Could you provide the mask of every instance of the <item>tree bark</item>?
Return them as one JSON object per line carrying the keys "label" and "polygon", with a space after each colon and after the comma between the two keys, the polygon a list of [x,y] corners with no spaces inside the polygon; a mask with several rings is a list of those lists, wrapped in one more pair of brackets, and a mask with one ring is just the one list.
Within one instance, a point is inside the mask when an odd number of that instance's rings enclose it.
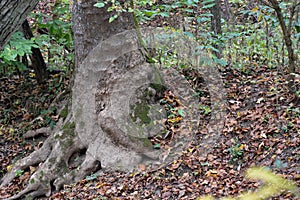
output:
{"label": "tree bark", "polygon": [[[82,179],[86,176],[98,170],[102,167],[128,169],[145,159],[151,159],[155,156],[151,153],[149,154],[142,141],[132,141],[131,137],[126,135],[123,131],[119,129],[114,119],[110,118],[110,109],[107,114],[100,115],[99,112],[103,111],[102,107],[95,107],[97,100],[101,103],[105,102],[103,106],[107,109],[106,100],[110,100],[110,96],[116,83],[128,70],[130,66],[134,66],[145,60],[138,49],[136,34],[128,34],[129,41],[117,38],[103,44],[105,51],[101,49],[102,45],[98,47],[101,42],[111,36],[123,31],[134,27],[134,21],[131,13],[125,13],[119,16],[112,24],[107,21],[114,13],[107,12],[107,8],[100,9],[93,6],[98,0],[90,0],[74,1],[74,13],[73,17],[74,23],[76,65],[75,66],[75,78],[72,97],[72,105],[69,106],[69,113],[65,120],[59,123],[54,130],[43,129],[50,133],[43,133],[49,136],[39,150],[35,151],[29,156],[18,161],[10,172],[5,175],[0,182],[3,188],[15,178],[16,171],[20,169],[26,169],[30,166],[37,165],[41,166],[32,175],[28,184],[25,189],[9,199],[19,199],[24,197],[33,198],[44,195],[48,196],[52,193],[53,189],[58,190],[65,184],[76,182]],[[24,135],[30,137],[37,137],[42,131],[35,131],[34,133],[30,132]],[[124,103],[128,102],[128,99],[120,104],[124,108]],[[130,50],[138,53],[131,55]],[[113,113],[123,112],[119,110],[116,110]],[[120,54],[128,54],[119,58]],[[67,104],[59,107],[66,108]],[[142,73],[151,68],[146,68]],[[127,77],[127,80],[134,80]],[[143,85],[145,81],[140,81]],[[86,57],[90,55],[88,59]]]}
{"label": "tree bark", "polygon": [[[44,60],[41,52],[39,48],[31,48],[32,52],[30,56],[33,70],[34,69],[38,83],[42,83],[49,78],[49,72],[47,71],[46,64]],[[26,39],[30,39],[33,37],[34,37],[29,25],[27,18],[22,25],[22,32],[23,32]]]}
{"label": "tree bark", "polygon": [[[211,14],[213,15],[211,21],[211,28],[214,33],[216,36],[216,39],[218,36],[216,35],[221,35],[222,34],[221,19],[220,1],[219,0],[215,0],[214,2],[215,4],[211,9]],[[219,44],[214,44],[214,47],[220,52],[215,52],[215,54],[217,58],[221,58],[222,52],[221,48]]]}
{"label": "tree bark", "polygon": [[300,2],[297,0],[295,0],[290,8],[290,17],[287,25],[284,18],[282,11],[277,0],[269,0],[269,4],[263,0],[260,0],[264,3],[271,6],[275,11],[281,27],[283,33],[283,37],[288,53],[288,67],[287,71],[288,75],[287,81],[288,79],[288,87],[291,92],[295,92],[296,90],[294,82],[295,76],[294,74],[296,70],[296,65],[297,57],[296,57],[294,52],[293,45],[291,37],[292,23],[297,6],[299,6]]}
{"label": "tree bark", "polygon": [[32,11],[39,1],[40,0],[18,0],[14,1],[8,0],[1,0],[0,5],[0,17],[1,21],[0,26],[0,49],[4,49],[3,48],[10,38],[13,33],[20,27],[30,12]]}
{"label": "tree bark", "polygon": [[100,1],[96,0],[86,0],[82,1],[74,0],[73,20],[74,26],[73,28],[74,32],[75,62],[75,66],[78,66],[85,58],[90,51],[102,41],[106,39],[110,36],[124,31],[129,30],[134,28],[134,22],[132,13],[124,13],[116,19],[113,23],[109,23],[109,19],[114,13],[110,13],[106,11],[107,7],[100,9],[92,5]]}
{"label": "tree bark", "polygon": [[[283,37],[287,48],[289,61],[288,73],[294,73],[295,71],[296,62],[296,58],[294,54],[291,37],[291,25],[288,26],[286,24],[283,16],[282,11],[277,0],[272,0],[268,1],[270,2],[276,13],[283,33]],[[288,22],[291,24],[291,20],[293,20],[293,16],[292,15]],[[298,4],[296,1],[294,3],[295,5]],[[293,10],[296,8],[292,8]]]}

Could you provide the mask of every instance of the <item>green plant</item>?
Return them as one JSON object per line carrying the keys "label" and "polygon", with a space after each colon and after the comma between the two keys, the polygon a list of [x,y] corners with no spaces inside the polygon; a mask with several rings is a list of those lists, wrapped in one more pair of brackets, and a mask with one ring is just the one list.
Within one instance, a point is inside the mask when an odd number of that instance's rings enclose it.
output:
{"label": "green plant", "polygon": [[92,174],[90,176],[86,176],[86,180],[90,181],[96,179],[97,179],[98,174],[96,173]]}
{"label": "green plant", "polygon": [[293,115],[293,117],[299,117],[300,115],[300,109],[298,107],[294,108],[293,107],[289,107],[286,109],[287,113],[289,113]]}
{"label": "green plant", "polygon": [[26,40],[21,32],[17,31],[13,35],[8,43],[0,53],[0,71],[4,74],[10,74],[16,71],[19,73],[28,68],[20,61],[21,57],[31,54],[31,48],[40,48],[43,54],[48,56],[44,58],[48,63],[48,70],[72,70],[73,66],[74,54],[73,38],[70,7],[70,1],[66,0],[62,0],[54,4],[51,13],[43,14],[45,13],[31,13],[30,17],[36,21],[33,25],[33,29],[43,30],[45,34],[39,34],[30,40]]}
{"label": "green plant", "polygon": [[17,177],[21,176],[24,172],[25,171],[20,169],[15,172],[16,177]]}
{"label": "green plant", "polygon": [[237,143],[236,142],[233,146],[228,149],[228,151],[231,156],[231,158],[230,163],[235,164],[239,164],[243,161],[242,160],[244,153],[244,149],[245,145]]}
{"label": "green plant", "polygon": [[199,107],[199,111],[200,109],[202,111],[204,115],[207,115],[211,113],[211,111],[212,111],[210,107],[202,105],[200,105]]}
{"label": "green plant", "polygon": [[137,18],[142,22],[151,20],[155,18],[157,16],[166,17],[170,17],[170,15],[174,9],[179,9],[186,13],[191,13],[193,12],[192,7],[196,7],[199,2],[199,0],[187,0],[175,1],[171,1],[167,3],[158,3],[154,0],[132,0],[124,3],[120,3],[119,1],[104,0],[106,1],[101,1],[95,4],[94,6],[99,8],[103,8],[105,5],[110,4],[110,5],[107,10],[110,11],[115,11],[115,14],[108,20],[111,22],[115,20],[122,12],[134,12]]}
{"label": "green plant", "polygon": [[46,125],[50,126],[51,130],[56,124],[56,122],[53,117],[56,113],[56,108],[54,107],[52,107],[46,110],[42,110],[40,113],[45,119],[45,121]]}
{"label": "green plant", "polygon": [[268,114],[264,116],[263,121],[263,122],[267,123],[269,121],[270,117],[270,115]]}
{"label": "green plant", "polygon": [[0,72],[1,70],[3,74],[9,74],[15,71],[16,69],[19,73],[20,72],[27,69],[27,67],[21,62],[19,58],[28,55],[26,54],[31,54],[31,48],[33,47],[37,48],[39,46],[35,43],[34,39],[28,40],[25,39],[23,33],[18,31],[12,35],[12,36],[10,40],[4,48],[0,53]]}
{"label": "green plant", "polygon": [[44,55],[47,55],[46,60],[48,63],[48,70],[63,70],[68,71],[73,69],[74,51],[73,37],[71,17],[70,6],[70,1],[66,0],[62,0],[56,3],[52,8],[52,14],[36,13],[32,13],[31,16],[35,21],[33,28],[41,30],[44,30],[45,34],[37,34],[35,41],[39,46],[43,52]]}
{"label": "green plant", "polygon": [[[141,22],[145,22],[153,20],[158,17],[162,17],[166,19],[166,21],[175,13],[179,14],[185,21],[183,25],[184,27],[189,26],[186,30],[181,30],[183,34],[187,36],[197,40],[201,44],[197,47],[200,51],[204,49],[213,52],[219,52],[219,50],[215,48],[215,44],[222,48],[225,47],[226,38],[221,35],[215,35],[210,29],[210,25],[212,14],[204,13],[215,5],[214,0],[206,0],[201,2],[198,0],[184,0],[176,1],[158,2],[154,0],[149,1],[143,0],[133,0],[123,3],[118,2],[120,1],[103,0],[105,1],[100,1],[94,5],[95,7],[102,8],[109,4],[107,10],[115,14],[109,19],[109,22],[113,22],[121,13],[126,12],[134,13],[136,21]],[[172,66],[174,64],[174,59],[170,59],[170,55],[166,56],[165,53],[169,54],[171,52],[161,50],[159,58],[155,58],[155,60],[163,63],[167,61],[168,66]],[[217,58],[213,53],[211,60],[215,63],[222,66],[226,66],[228,63],[225,59],[221,58]],[[175,20],[174,28],[171,25],[171,28],[180,29],[179,23],[177,25]],[[205,11],[199,13],[198,10],[199,7]],[[178,63],[178,58],[176,58],[175,63]]]}

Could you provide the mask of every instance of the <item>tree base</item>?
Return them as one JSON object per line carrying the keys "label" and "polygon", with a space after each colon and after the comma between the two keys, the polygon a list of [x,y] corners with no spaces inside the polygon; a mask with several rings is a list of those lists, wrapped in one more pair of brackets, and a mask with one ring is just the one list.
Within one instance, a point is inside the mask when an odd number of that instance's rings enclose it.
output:
{"label": "tree base", "polygon": [[[5,175],[1,181],[1,187],[7,186],[15,177],[18,170],[24,170],[32,166],[38,166],[36,171],[32,175],[26,188],[18,194],[8,199],[18,199],[24,196],[31,198],[43,195],[49,196],[54,191],[58,191],[63,185],[79,181],[94,172],[102,168],[110,169],[129,170],[136,168],[138,164],[150,162],[153,168],[169,164],[181,154],[182,150],[186,148],[193,139],[198,130],[199,105],[189,84],[176,70],[160,68],[154,65],[145,62],[145,57],[140,49],[139,41],[135,31],[128,31],[112,37],[98,45],[78,68],[72,92],[72,108],[65,120],[52,130],[46,128],[33,132],[29,132],[25,135],[33,137],[39,134],[49,135],[42,147],[16,163],[10,172]],[[180,100],[184,108],[184,116],[178,133],[172,138],[169,149],[156,150],[145,141],[156,132],[155,126],[138,124],[144,120],[136,120],[137,113],[132,117],[132,104],[142,103],[136,96],[144,97],[145,101],[150,99],[139,93],[137,96],[137,91],[146,91],[149,95],[158,93],[152,89],[143,90],[150,85],[161,85],[173,92]],[[176,35],[161,30],[157,31],[145,30],[145,37],[150,33],[150,39],[166,34],[172,35],[171,41],[164,38],[159,41],[150,41],[148,48],[152,45],[158,48],[166,46],[170,49],[175,49],[179,56],[195,59],[186,61],[196,66],[204,76],[209,89],[212,103],[211,121],[208,126],[208,134],[204,136],[201,142],[204,154],[213,148],[223,126],[225,104],[222,100],[224,94],[222,81],[216,68],[206,64],[204,68],[200,68],[199,55],[187,56],[185,50],[196,50],[195,46],[191,46],[191,41],[182,34]],[[154,119],[156,106],[145,110],[151,112],[148,119]]]}

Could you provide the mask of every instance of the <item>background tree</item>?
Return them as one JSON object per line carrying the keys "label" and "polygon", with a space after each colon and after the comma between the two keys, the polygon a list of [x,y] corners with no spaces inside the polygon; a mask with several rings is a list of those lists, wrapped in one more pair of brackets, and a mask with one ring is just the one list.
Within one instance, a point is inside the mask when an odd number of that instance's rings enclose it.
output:
{"label": "background tree", "polygon": [[297,8],[300,4],[300,0],[294,0],[292,4],[290,5],[289,10],[288,22],[286,24],[286,21],[284,17],[283,12],[277,0],[271,0],[267,1],[261,0],[262,3],[274,9],[282,30],[283,37],[286,47],[287,47],[289,63],[288,61],[288,68],[287,72],[289,73],[289,87],[291,91],[295,92],[295,88],[293,88],[294,84],[293,79],[294,81],[294,77],[293,72],[295,74],[297,57],[295,55],[292,40],[292,31],[294,19]]}
{"label": "background tree", "polygon": [[[38,83],[42,83],[44,81],[48,79],[49,75],[49,71],[47,71],[46,64],[43,57],[41,52],[39,48],[34,48],[34,46],[31,50],[32,52],[30,56],[31,63],[31,67],[34,69]],[[34,37],[27,19],[26,19],[22,25],[22,31],[26,39],[30,39]]]}
{"label": "background tree", "polygon": [[[221,8],[220,1],[218,0],[216,0],[213,2],[214,6],[210,9],[211,11],[212,16],[211,23],[211,27],[213,32],[216,36],[217,37],[221,35],[222,34],[221,17]],[[222,51],[220,45],[216,44],[214,45],[218,52],[215,52],[217,58],[221,59]]]}
{"label": "background tree", "polygon": [[[8,41],[13,33],[21,27],[22,30],[26,39],[29,39],[33,37],[33,35],[29,26],[28,21],[25,19],[38,3],[38,0],[24,1],[1,1],[0,6],[0,16],[1,20],[0,29],[0,48],[1,50]],[[40,84],[49,77],[49,73],[46,68],[46,65],[44,61],[41,53],[39,49],[35,47],[32,47],[32,51],[31,58],[32,66],[35,71],[37,80]]]}
{"label": "background tree", "polygon": [[14,1],[6,0],[2,0],[0,3],[0,17],[1,21],[0,26],[0,48],[1,50],[10,38],[13,33],[20,27],[28,15],[33,9],[37,4],[40,0],[24,0]]}

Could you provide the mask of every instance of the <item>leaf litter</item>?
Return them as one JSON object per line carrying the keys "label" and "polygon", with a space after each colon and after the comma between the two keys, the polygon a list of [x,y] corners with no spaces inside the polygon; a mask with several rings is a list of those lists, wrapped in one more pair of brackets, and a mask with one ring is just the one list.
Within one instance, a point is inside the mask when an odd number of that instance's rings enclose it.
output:
{"label": "leaf litter", "polygon": [[[291,94],[286,86],[284,77],[268,68],[260,68],[260,74],[254,68],[252,73],[245,74],[237,69],[228,69],[223,70],[223,80],[227,87],[227,111],[226,122],[221,136],[211,151],[207,155],[203,155],[200,147],[202,130],[198,133],[199,139],[192,142],[177,160],[164,167],[156,169],[151,169],[141,164],[136,170],[130,172],[110,171],[102,170],[96,174],[92,174],[74,185],[66,185],[62,191],[53,193],[48,199],[94,199],[98,198],[109,199],[196,199],[202,195],[211,194],[215,197],[236,196],[245,191],[258,189],[263,183],[246,179],[245,172],[249,167],[258,166],[263,166],[287,179],[294,181],[300,186],[300,120],[299,103],[296,96]],[[28,140],[22,139],[22,133],[29,128],[34,129],[46,124],[45,114],[42,118],[43,124],[29,124],[33,119],[39,116],[38,113],[30,112],[25,101],[33,96],[37,97],[31,102],[41,98],[37,95],[50,97],[46,102],[38,102],[29,104],[44,110],[54,98],[53,91],[45,90],[36,84],[34,80],[27,80],[29,85],[25,85],[25,79],[1,79],[3,86],[1,90],[2,103],[0,112],[4,114],[9,107],[10,113],[1,115],[1,177],[8,171],[15,160],[28,154],[39,146],[42,141]],[[23,172],[6,188],[1,188],[0,197],[5,199],[23,188],[36,166],[32,166],[29,170]],[[271,199],[298,199],[290,193],[286,192],[273,198]],[[176,127],[180,121],[167,121],[168,130],[176,132]],[[207,124],[209,116],[202,114],[203,125]],[[163,138],[155,140],[163,145],[168,145]],[[209,98],[201,98],[206,100],[205,105],[210,105]],[[197,85],[198,88],[205,90],[205,86]],[[51,117],[55,116],[55,111],[48,116]],[[178,111],[176,117],[183,117]],[[300,83],[298,79],[296,83],[298,88]],[[29,114],[33,117],[23,117]],[[63,84],[67,85],[67,81]]]}
{"label": "leaf litter", "polygon": [[[210,118],[209,110],[204,109],[210,107],[209,93],[201,76],[193,71],[185,71],[181,73],[194,78],[190,82],[198,92],[201,103],[205,105],[201,116],[198,137],[183,151],[181,156],[168,165],[157,169],[148,168],[144,165],[140,165],[138,169],[130,172],[110,171],[102,170],[96,174],[92,174],[79,182],[71,185],[65,185],[62,191],[55,192],[49,197],[40,199],[178,199],[195,199],[204,195],[212,195],[217,198],[228,196],[236,196],[246,191],[255,191],[264,183],[247,179],[245,173],[249,167],[258,166],[263,166],[279,174],[284,178],[294,181],[300,188],[300,97],[290,93],[287,87],[285,77],[276,70],[254,64],[247,69],[247,73],[239,69],[225,68],[222,72],[224,85],[227,91],[227,109],[226,122],[221,134],[212,151],[203,156],[200,145],[202,136],[206,132],[205,128]],[[12,77],[1,78],[0,121],[0,159],[1,163],[0,178],[8,171],[16,160],[27,155],[34,150],[41,147],[43,138],[26,140],[21,137],[28,129],[33,130],[56,122],[63,116],[57,116],[56,111],[49,108],[56,95],[62,90],[68,86],[68,78],[62,77],[60,86],[52,87],[58,79],[53,78],[45,86],[38,86],[35,80],[28,78]],[[0,199],[6,198],[20,191],[28,181],[30,176],[38,166],[33,166],[27,170],[18,172],[19,176],[6,188],[0,188]],[[162,148],[178,130],[180,123],[180,117],[184,117],[179,104],[173,107],[178,108],[173,117],[165,121],[169,132],[166,138],[153,138],[152,143],[158,148]],[[275,200],[284,199],[298,199],[288,192],[270,198]],[[299,77],[295,83],[299,92],[300,88]],[[168,100],[171,94],[167,94],[164,100]]]}

